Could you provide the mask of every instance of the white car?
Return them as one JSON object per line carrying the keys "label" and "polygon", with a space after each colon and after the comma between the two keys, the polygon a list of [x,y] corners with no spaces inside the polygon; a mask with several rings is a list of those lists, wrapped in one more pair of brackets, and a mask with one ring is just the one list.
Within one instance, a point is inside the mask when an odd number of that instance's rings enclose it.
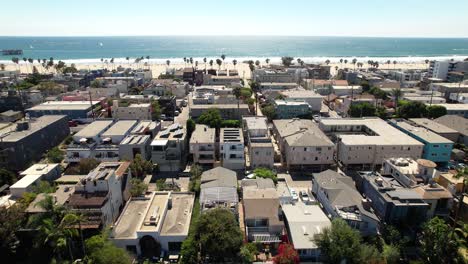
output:
{"label": "white car", "polygon": [[293,201],[298,201],[298,196],[297,192],[293,189],[290,189],[290,191],[292,198]]}
{"label": "white car", "polygon": [[302,191],[300,193],[301,200],[304,202],[309,202],[310,200],[309,195],[306,193],[308,192]]}

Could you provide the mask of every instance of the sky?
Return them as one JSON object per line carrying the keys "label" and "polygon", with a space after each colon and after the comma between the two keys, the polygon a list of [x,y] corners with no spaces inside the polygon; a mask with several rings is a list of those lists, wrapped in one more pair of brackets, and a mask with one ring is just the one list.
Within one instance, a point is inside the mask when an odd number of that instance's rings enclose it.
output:
{"label": "sky", "polygon": [[0,23],[0,36],[122,36],[145,35],[272,35],[295,36],[364,36],[387,37],[468,37],[468,0],[325,0],[148,0],[79,0],[75,1],[61,0],[16,0],[2,2],[2,23]]}

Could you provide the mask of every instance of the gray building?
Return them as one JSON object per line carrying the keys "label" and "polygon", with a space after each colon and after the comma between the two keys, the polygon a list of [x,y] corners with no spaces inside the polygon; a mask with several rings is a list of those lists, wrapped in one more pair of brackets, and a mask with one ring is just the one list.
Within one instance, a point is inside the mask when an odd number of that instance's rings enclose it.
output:
{"label": "gray building", "polygon": [[247,138],[249,154],[248,159],[248,164],[251,168],[264,167],[269,168],[273,168],[274,162],[274,148],[273,144],[271,140],[266,117],[254,116],[250,117],[243,117],[244,136]]}
{"label": "gray building", "polygon": [[455,142],[464,143],[462,144],[468,145],[468,119],[455,115],[446,115],[433,120],[438,123],[454,130],[458,132],[459,133],[459,137],[458,138]]}
{"label": "gray building", "polygon": [[239,201],[237,191],[237,177],[236,172],[222,167],[217,167],[203,172],[201,176],[200,197],[201,210],[207,210],[211,208],[221,207],[229,209],[237,214],[237,205]]}
{"label": "gray building", "polygon": [[57,145],[71,133],[68,126],[67,117],[63,115],[54,116],[43,116],[36,119],[32,119],[24,121],[17,122],[0,130],[0,166],[12,170],[22,170],[32,162],[41,158],[46,151]]}
{"label": "gray building", "polygon": [[202,165],[213,165],[216,161],[216,150],[215,133],[215,129],[209,127],[205,125],[197,124],[195,130],[192,134],[190,141],[190,152],[193,156],[193,161]]}
{"label": "gray building", "polygon": [[154,139],[151,144],[152,157],[152,161],[156,166],[157,164],[160,171],[179,171],[185,168],[185,164],[187,149],[186,129],[178,123],[174,123],[166,129],[159,132]]}
{"label": "gray building", "polygon": [[119,145],[119,158],[122,160],[133,160],[137,154],[141,155],[143,159],[149,160],[151,157],[151,149],[150,145],[151,141],[151,137],[148,135],[129,135],[123,139]]}

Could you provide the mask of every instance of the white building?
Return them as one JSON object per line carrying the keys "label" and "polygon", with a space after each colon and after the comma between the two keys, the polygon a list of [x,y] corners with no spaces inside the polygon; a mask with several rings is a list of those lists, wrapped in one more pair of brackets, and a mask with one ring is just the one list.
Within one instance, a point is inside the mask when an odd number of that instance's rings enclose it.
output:
{"label": "white building", "polygon": [[303,101],[309,104],[311,110],[315,112],[319,112],[321,110],[322,104],[323,96],[314,92],[314,91],[309,90],[291,89],[293,90],[288,90],[280,92],[280,94],[284,96],[284,100],[287,101]]}
{"label": "white building", "polygon": [[176,254],[180,251],[182,243],[186,238],[188,234],[195,197],[193,193],[163,192],[153,192],[141,197],[133,197],[125,206],[119,218],[112,228],[110,236],[111,241],[117,246],[125,249],[136,255],[145,257],[158,259],[163,251],[166,255]]}
{"label": "white building", "polygon": [[450,100],[455,101],[459,103],[466,104],[468,104],[468,93],[450,93],[449,98]]}
{"label": "white building", "polygon": [[59,164],[35,164],[24,171],[20,175],[21,179],[11,186],[10,185],[10,189],[11,197],[17,198],[21,198],[25,192],[32,192],[34,187],[41,181],[52,181],[59,177],[60,177],[61,172]]}
{"label": "white building", "polygon": [[112,111],[112,117],[115,119],[129,119],[148,120],[152,120],[152,116],[151,105],[150,103],[131,104],[125,107],[121,106],[119,106],[119,104],[118,100],[114,100],[113,102]]}
{"label": "white building", "polygon": [[220,137],[220,145],[219,143],[220,151],[220,158],[222,166],[229,169],[236,170],[240,170],[245,168],[244,145],[244,140],[242,130],[237,128],[221,128]]}
{"label": "white building", "polygon": [[381,165],[384,159],[397,156],[402,157],[420,158],[423,150],[424,144],[416,140],[390,125],[380,118],[322,118],[319,125],[320,129],[328,135],[336,139],[336,148],[338,160],[345,166],[370,166]]}

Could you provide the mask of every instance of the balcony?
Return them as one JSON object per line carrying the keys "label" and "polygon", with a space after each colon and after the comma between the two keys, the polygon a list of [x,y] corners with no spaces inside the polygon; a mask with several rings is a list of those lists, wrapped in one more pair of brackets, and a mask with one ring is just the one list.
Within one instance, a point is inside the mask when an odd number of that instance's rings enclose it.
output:
{"label": "balcony", "polygon": [[249,241],[253,241],[263,243],[277,243],[281,242],[280,235],[281,234],[271,234],[268,227],[246,227],[246,234],[249,240]]}

